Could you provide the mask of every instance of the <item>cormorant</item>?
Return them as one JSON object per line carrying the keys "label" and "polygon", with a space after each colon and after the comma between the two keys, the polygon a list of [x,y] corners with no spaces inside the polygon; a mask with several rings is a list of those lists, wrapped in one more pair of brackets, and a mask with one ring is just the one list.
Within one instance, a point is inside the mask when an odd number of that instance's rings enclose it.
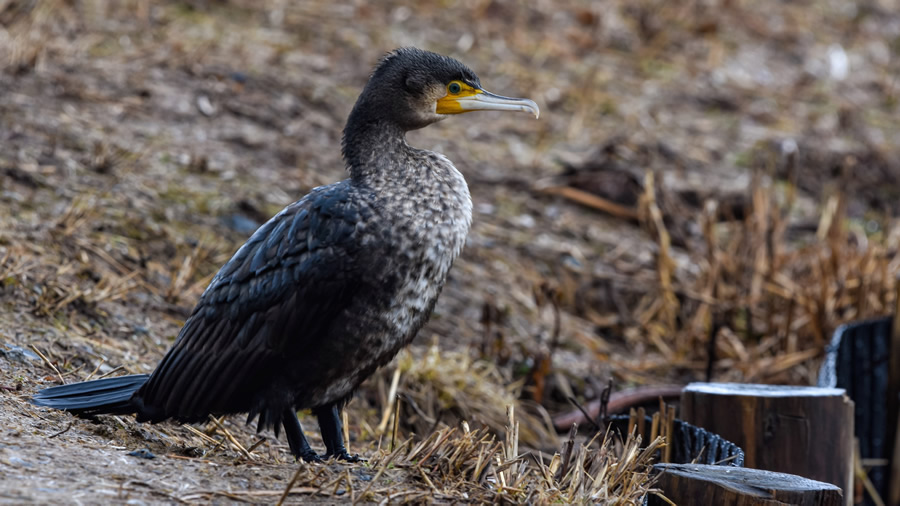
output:
{"label": "cormorant", "polygon": [[309,408],[317,417],[328,457],[358,461],[346,451],[342,437],[340,410],[360,383],[407,345],[429,318],[452,264],[464,245],[471,221],[472,204],[465,179],[442,154],[410,147],[404,133],[445,119],[448,115],[480,110],[524,111],[539,115],[538,106],[531,100],[498,96],[483,90],[476,74],[457,60],[412,47],[393,50],[380,60],[351,112],[343,132],[342,153],[350,178],[314,190],[263,224],[215,275],[170,349],[152,373],[96,380],[44,389],[35,395],[32,402],[86,416],[101,414],[135,414],[138,421],[159,422],[168,419],[189,423],[207,420],[207,416],[249,412],[248,423],[258,416],[258,430],[283,426],[293,455],[308,461],[322,460],[308,444],[295,413]]}

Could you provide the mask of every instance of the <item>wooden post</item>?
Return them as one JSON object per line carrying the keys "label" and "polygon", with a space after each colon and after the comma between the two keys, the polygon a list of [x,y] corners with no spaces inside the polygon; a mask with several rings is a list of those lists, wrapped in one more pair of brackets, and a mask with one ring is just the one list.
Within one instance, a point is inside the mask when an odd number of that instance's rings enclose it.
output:
{"label": "wooden post", "polygon": [[[803,506],[840,506],[843,502],[841,490],[834,485],[793,475],[755,469],[693,464],[656,464],[653,469],[660,474],[657,486],[669,500],[678,505],[700,504],[709,505],[752,506],[798,505]],[[658,497],[651,495],[647,506],[660,506],[668,504]]]}
{"label": "wooden post", "polygon": [[854,406],[843,389],[720,383],[692,383],[683,390],[681,405],[683,420],[708,430],[738,445],[745,451],[745,467],[793,474],[833,484],[844,490],[847,504],[852,496],[853,476]]}

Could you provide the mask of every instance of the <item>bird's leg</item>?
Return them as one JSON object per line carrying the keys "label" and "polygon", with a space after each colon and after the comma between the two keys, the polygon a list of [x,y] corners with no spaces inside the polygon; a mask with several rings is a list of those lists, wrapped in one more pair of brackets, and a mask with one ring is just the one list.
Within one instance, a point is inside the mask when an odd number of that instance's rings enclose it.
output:
{"label": "bird's leg", "polygon": [[340,412],[336,404],[331,404],[315,409],[314,412],[317,416],[322,436],[327,449],[326,457],[334,457],[340,460],[351,462],[358,462],[362,460],[358,455],[349,455],[344,445],[342,431],[342,426]]}
{"label": "bird's leg", "polygon": [[299,458],[307,462],[319,462],[323,459],[313,451],[308,442],[303,432],[296,413],[293,409],[289,408],[282,413],[282,423],[291,451],[295,458]]}

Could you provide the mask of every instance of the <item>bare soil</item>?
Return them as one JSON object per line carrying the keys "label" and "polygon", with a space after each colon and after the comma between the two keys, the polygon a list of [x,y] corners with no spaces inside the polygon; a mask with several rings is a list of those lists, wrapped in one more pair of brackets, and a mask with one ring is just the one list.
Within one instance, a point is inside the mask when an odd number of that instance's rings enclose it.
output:
{"label": "bare soil", "polygon": [[[257,434],[237,416],[222,420],[223,428],[137,424],[127,416],[82,420],[27,403],[40,388],[102,375],[149,372],[175,338],[187,314],[213,274],[259,224],[310,189],[345,177],[339,149],[342,124],[378,56],[397,46],[412,45],[455,56],[473,68],[489,91],[535,99],[542,108],[541,120],[490,112],[456,117],[409,135],[411,144],[445,153],[468,178],[476,207],[475,225],[432,319],[411,349],[403,375],[416,378],[426,414],[400,425],[400,437],[464,419],[502,432],[504,419],[474,408],[477,388],[460,381],[453,394],[431,396],[423,363],[432,342],[449,355],[482,359],[497,370],[485,375],[536,419],[571,409],[567,394],[588,402],[608,377],[626,385],[703,380],[710,322],[721,319],[715,379],[804,384],[813,383],[826,336],[842,321],[889,311],[898,252],[900,15],[898,2],[671,2],[656,0],[598,2],[482,0],[435,2],[410,9],[401,2],[171,1],[0,1],[0,502],[277,502],[297,469],[283,439]],[[380,474],[373,464],[328,464],[304,470],[286,501],[472,501],[463,486],[438,489],[402,465]],[[352,452],[381,457],[391,438],[378,429],[394,364],[367,385],[348,409]],[[615,201],[636,214],[603,212],[546,188],[572,188]],[[550,452],[559,447],[543,421],[525,429],[524,446]],[[704,229],[706,199],[734,209]],[[647,200],[645,174],[655,174],[656,195]],[[304,421],[314,446],[322,447],[312,418]],[[226,439],[226,429],[245,449],[264,439],[249,455]],[[753,248],[774,237],[768,258]]]}

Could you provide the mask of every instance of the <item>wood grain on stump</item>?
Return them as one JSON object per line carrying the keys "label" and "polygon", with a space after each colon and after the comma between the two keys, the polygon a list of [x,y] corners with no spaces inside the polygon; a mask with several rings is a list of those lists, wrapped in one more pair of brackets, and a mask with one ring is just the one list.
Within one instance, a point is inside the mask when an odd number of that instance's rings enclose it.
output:
{"label": "wood grain on stump", "polygon": [[[657,486],[667,498],[679,506],[702,505],[735,506],[781,506],[789,504],[803,506],[840,506],[843,500],[841,490],[834,485],[793,475],[755,469],[693,464],[656,464],[653,471],[661,474]],[[668,504],[658,497],[650,496],[649,506]]]}
{"label": "wood grain on stump", "polygon": [[852,490],[854,416],[853,403],[845,394],[844,389],[720,383],[694,383],[687,386],[682,395],[682,418],[686,421],[709,430],[738,445],[745,451],[745,467],[792,474],[837,485],[844,490]]}

